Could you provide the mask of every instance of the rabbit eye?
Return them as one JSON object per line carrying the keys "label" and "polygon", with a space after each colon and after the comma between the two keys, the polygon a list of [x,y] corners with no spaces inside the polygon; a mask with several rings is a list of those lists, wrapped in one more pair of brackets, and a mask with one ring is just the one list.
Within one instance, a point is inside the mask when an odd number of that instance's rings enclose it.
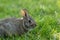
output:
{"label": "rabbit eye", "polygon": [[29,22],[30,23],[31,23],[30,19]]}

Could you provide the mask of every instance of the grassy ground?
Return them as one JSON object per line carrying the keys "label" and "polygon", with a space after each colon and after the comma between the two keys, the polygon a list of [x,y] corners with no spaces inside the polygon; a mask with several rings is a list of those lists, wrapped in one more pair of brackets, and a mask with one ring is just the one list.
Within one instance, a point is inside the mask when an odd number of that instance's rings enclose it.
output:
{"label": "grassy ground", "polygon": [[[0,0],[0,18],[14,17],[20,17],[20,13],[19,15],[20,9],[25,8],[29,10],[29,14],[34,18],[37,23],[36,29],[35,27],[34,29],[19,37],[18,36],[14,38],[15,37],[7,38],[5,39],[8,40],[8,39],[11,40],[60,40],[60,32],[59,34],[60,30],[60,10],[59,12],[60,8],[60,0]],[[0,38],[0,40],[4,40],[4,38]]]}

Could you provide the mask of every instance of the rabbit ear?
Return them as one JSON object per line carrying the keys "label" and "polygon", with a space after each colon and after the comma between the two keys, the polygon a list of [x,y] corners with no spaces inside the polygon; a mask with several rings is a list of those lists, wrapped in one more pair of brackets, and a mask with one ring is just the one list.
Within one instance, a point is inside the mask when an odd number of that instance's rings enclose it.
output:
{"label": "rabbit ear", "polygon": [[28,13],[26,9],[25,9],[21,10],[21,12],[22,16],[27,17],[28,16],[27,12]]}

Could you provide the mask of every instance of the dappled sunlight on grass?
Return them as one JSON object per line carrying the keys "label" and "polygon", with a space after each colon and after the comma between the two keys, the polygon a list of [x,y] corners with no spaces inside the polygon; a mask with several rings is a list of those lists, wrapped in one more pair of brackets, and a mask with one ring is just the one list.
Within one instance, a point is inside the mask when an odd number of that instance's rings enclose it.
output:
{"label": "dappled sunlight on grass", "polygon": [[59,8],[60,8],[60,0],[57,0],[57,3],[56,3]]}
{"label": "dappled sunlight on grass", "polygon": [[56,40],[60,40],[60,33],[56,33],[52,36],[54,36],[53,39]]}

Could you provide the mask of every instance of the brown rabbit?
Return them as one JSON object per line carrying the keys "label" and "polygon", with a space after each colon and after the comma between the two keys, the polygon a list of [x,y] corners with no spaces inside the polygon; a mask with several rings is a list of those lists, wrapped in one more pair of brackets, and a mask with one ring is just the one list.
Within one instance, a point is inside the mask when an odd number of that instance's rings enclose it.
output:
{"label": "brown rabbit", "polygon": [[26,32],[30,29],[35,27],[36,25],[35,21],[34,21],[30,15],[28,15],[28,13],[26,9],[21,10],[22,14],[21,12],[22,15],[22,18],[9,18],[1,20],[0,21],[0,36],[6,36],[9,35],[7,36],[16,35],[20,35]]}

